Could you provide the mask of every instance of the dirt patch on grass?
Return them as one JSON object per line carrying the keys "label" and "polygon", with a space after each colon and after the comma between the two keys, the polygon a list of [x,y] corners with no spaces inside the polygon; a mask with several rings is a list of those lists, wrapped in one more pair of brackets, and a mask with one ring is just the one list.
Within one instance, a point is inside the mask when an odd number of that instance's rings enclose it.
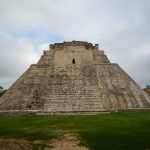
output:
{"label": "dirt patch on grass", "polygon": [[51,142],[52,150],[88,150],[87,148],[83,146],[79,146],[80,142],[77,138],[77,136],[70,134],[65,134],[62,139],[55,139],[51,140]]}
{"label": "dirt patch on grass", "polygon": [[79,146],[80,142],[77,137],[76,135],[70,134],[65,134],[65,135],[60,138],[60,139],[43,140],[39,140],[31,141],[33,142],[23,139],[13,139],[15,138],[7,139],[0,139],[0,150],[89,150],[89,149],[83,146]]}
{"label": "dirt patch on grass", "polygon": [[21,139],[0,139],[0,150],[32,150],[32,146],[27,140]]}

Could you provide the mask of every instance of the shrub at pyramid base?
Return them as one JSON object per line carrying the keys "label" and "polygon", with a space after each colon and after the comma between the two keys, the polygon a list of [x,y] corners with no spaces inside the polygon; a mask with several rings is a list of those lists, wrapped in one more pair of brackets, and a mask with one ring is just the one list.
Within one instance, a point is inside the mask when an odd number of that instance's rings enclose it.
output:
{"label": "shrub at pyramid base", "polygon": [[56,112],[70,112],[74,113],[81,112],[93,112],[108,111],[114,109],[146,108],[150,107],[150,98],[131,77],[120,68],[118,64],[114,64],[109,61],[107,57],[104,53],[104,51],[98,49],[98,44],[92,45],[91,43],[79,41],[73,41],[69,42],[57,43],[50,45],[50,50],[44,52],[37,64],[32,64],[23,74],[9,89],[0,99],[0,110],[29,110],[49,112],[53,113]]}

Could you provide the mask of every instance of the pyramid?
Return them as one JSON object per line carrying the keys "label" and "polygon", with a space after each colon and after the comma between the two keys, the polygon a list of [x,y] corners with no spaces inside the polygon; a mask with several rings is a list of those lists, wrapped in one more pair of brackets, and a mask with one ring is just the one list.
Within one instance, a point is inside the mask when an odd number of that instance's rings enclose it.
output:
{"label": "pyramid", "polygon": [[3,111],[13,111],[11,110],[42,112],[49,112],[50,114],[61,113],[70,113],[74,114],[79,113],[94,113],[104,111],[117,110],[121,109],[150,108],[150,98],[130,76],[117,64],[111,63],[103,51],[98,48],[98,44],[94,45],[90,43],[81,41],[72,41],[70,42],[57,43],[49,45],[49,50],[44,51],[43,54],[37,64],[32,64],[21,76],[9,89],[0,99],[0,110]]}

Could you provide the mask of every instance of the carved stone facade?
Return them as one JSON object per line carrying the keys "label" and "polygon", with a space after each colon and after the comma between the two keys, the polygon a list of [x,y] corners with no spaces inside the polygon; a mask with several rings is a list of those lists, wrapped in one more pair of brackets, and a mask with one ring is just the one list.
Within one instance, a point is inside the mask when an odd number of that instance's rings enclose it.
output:
{"label": "carved stone facade", "polygon": [[44,52],[37,64],[32,64],[29,68],[10,88],[0,99],[0,110],[34,110],[53,113],[58,112],[68,112],[75,113],[80,112],[84,113],[89,112],[93,112],[108,111],[114,109],[146,108],[150,108],[150,97],[141,89],[139,85],[120,68],[118,64],[114,64],[109,61],[107,57],[102,50],[98,50],[98,44],[94,45],[90,43],[86,42],[78,41],[68,42],[58,43],[50,45],[50,50]]}

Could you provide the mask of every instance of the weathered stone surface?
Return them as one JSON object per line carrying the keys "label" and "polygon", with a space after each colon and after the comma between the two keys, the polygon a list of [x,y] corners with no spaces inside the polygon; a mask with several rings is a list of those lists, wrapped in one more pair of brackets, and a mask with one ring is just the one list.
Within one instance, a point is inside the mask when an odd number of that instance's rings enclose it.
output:
{"label": "weathered stone surface", "polygon": [[50,45],[50,50],[44,52],[37,64],[32,64],[29,68],[10,88],[0,99],[0,110],[35,110],[54,113],[57,112],[95,112],[116,109],[145,108],[150,107],[150,97],[140,88],[138,84],[121,69],[118,64],[111,64],[104,52],[105,51],[98,50],[98,46],[97,44],[94,46],[90,43],[79,41],[74,41],[70,42],[58,43]]}
{"label": "weathered stone surface", "polygon": [[149,96],[150,94],[150,87],[149,86],[143,89]]}

